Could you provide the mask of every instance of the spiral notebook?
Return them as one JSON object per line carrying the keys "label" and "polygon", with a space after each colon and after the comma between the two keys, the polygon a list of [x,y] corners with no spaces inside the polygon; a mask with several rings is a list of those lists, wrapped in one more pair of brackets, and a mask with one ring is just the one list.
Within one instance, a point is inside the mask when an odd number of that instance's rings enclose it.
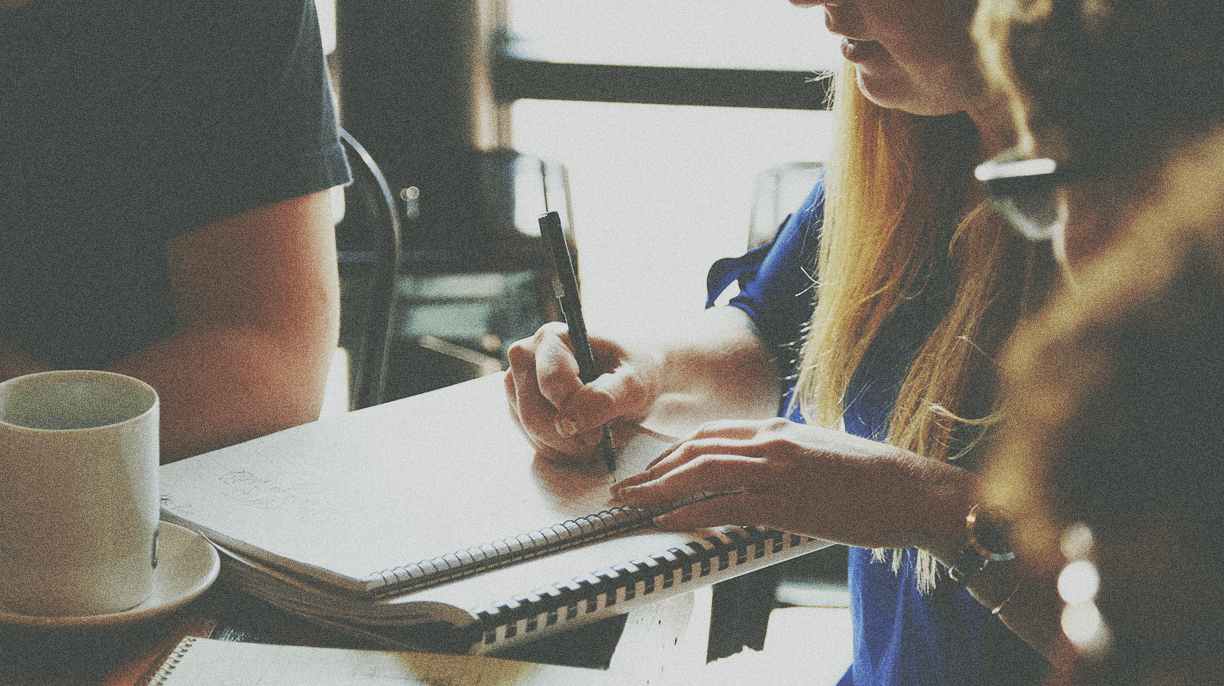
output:
{"label": "spiral notebook", "polygon": [[161,467],[162,519],[199,531],[223,551],[223,579],[281,607],[326,624],[377,637],[391,647],[418,647],[425,636],[457,642],[445,648],[481,652],[557,629],[623,612],[634,604],[667,597],[694,583],[712,583],[825,545],[823,541],[748,526],[682,533],[662,533],[650,526],[654,511],[620,507],[608,495],[614,479],[637,473],[671,443],[671,439],[631,425],[616,430],[618,473],[609,476],[602,462],[564,464],[539,458],[511,419],[501,373],[303,426]]}
{"label": "spiral notebook", "polygon": [[617,683],[614,676],[600,670],[529,663],[486,657],[406,653],[245,643],[189,637],[182,640],[165,660],[154,668],[140,683],[150,686],[297,686],[304,684],[330,684],[348,686],[437,686],[441,684],[514,684],[518,686],[567,686]]}

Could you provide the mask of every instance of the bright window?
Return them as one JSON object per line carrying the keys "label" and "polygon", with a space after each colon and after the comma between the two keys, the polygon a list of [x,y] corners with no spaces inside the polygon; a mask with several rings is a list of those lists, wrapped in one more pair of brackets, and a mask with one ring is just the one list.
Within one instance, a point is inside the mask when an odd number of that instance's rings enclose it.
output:
{"label": "bright window", "polygon": [[[512,108],[514,148],[564,163],[569,170],[575,229],[579,246],[587,321],[593,329],[624,325],[643,327],[664,326],[679,313],[697,310],[703,306],[705,271],[714,260],[745,251],[757,176],[782,163],[825,160],[830,144],[830,114],[819,111],[520,100]],[[639,0],[588,4],[569,0],[509,0],[510,22],[517,55],[556,62],[784,70],[814,74],[832,67],[838,58],[819,9],[798,9],[783,0]],[[814,87],[800,75],[794,85],[798,89]]]}

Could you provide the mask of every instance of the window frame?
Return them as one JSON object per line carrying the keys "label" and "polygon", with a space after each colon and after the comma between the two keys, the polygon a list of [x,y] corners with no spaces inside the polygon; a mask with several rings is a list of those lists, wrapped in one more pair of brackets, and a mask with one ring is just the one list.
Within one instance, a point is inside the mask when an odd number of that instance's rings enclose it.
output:
{"label": "window frame", "polygon": [[556,62],[524,57],[515,52],[512,41],[502,27],[491,44],[489,60],[494,99],[501,105],[522,99],[778,109],[829,110],[829,72],[747,69],[675,67]]}

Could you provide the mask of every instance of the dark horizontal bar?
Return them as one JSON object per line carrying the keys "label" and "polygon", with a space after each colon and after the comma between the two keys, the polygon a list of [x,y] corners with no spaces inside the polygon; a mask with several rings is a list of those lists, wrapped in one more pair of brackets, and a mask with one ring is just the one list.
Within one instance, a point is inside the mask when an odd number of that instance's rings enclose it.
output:
{"label": "dark horizontal bar", "polygon": [[495,98],[504,102],[522,99],[565,100],[629,103],[819,110],[827,109],[828,80],[816,72],[636,66],[559,63],[522,59],[507,54],[494,59],[492,66]]}

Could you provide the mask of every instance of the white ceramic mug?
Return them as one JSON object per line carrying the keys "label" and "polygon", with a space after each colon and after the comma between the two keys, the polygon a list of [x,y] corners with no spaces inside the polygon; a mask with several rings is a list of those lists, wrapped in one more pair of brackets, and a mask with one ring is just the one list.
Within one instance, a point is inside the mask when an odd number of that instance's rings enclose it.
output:
{"label": "white ceramic mug", "polygon": [[89,616],[123,611],[141,604],[152,594],[159,509],[158,456],[159,397],[149,384],[124,375],[100,371],[55,371],[22,376],[0,383],[0,600],[10,611],[37,616]]}

